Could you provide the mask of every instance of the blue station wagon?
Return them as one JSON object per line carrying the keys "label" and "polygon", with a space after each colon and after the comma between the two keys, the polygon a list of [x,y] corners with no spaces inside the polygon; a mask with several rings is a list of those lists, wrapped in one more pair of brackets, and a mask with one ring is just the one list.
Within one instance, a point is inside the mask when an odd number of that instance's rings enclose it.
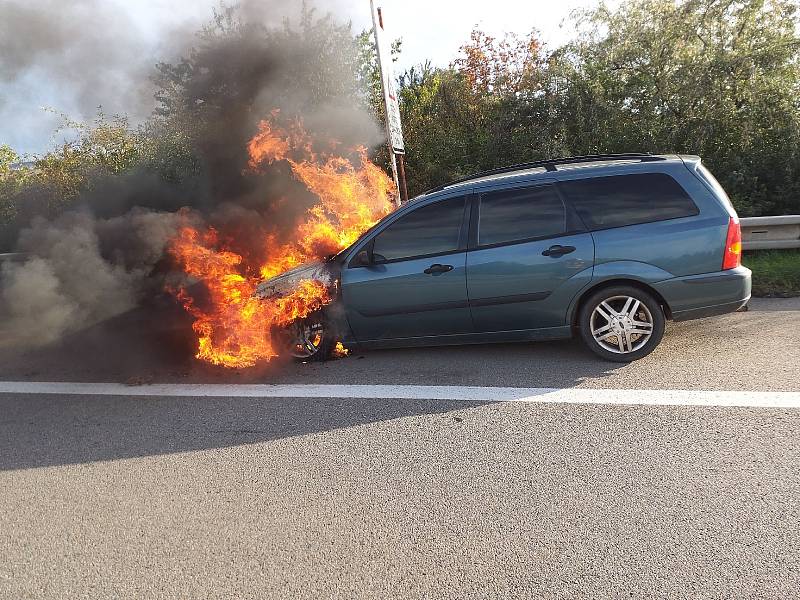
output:
{"label": "blue station wagon", "polygon": [[323,262],[305,265],[262,283],[257,293],[266,298],[281,294],[303,279],[317,279],[332,287],[336,300],[322,311],[280,333],[292,356],[305,359],[325,358],[339,339],[347,347],[370,348],[563,339],[578,334],[593,352],[608,360],[626,362],[648,355],[662,340],[666,320],[688,320],[736,311],[750,300],[751,272],[741,265],[741,236],[738,218],[724,190],[696,156],[626,154],[563,158],[499,169],[447,184],[418,196],[382,220],[348,248]]}

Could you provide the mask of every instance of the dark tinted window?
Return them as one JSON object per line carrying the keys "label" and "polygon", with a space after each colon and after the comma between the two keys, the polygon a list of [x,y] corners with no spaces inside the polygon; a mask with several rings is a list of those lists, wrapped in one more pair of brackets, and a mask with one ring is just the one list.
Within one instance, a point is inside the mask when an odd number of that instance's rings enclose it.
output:
{"label": "dark tinted window", "polygon": [[567,230],[566,213],[563,203],[552,186],[541,186],[536,187],[498,191],[481,196],[478,235],[478,245],[485,245],[561,234]]}
{"label": "dark tinted window", "polygon": [[682,187],[670,175],[659,173],[647,173],[604,177],[567,181],[560,183],[565,194],[587,226],[593,230],[657,221],[695,215],[699,212],[696,206]]}
{"label": "dark tinted window", "polygon": [[395,222],[375,238],[374,253],[390,260],[421,255],[441,253],[459,249],[459,236],[463,219],[465,198],[461,197],[439,202],[419,208]]}

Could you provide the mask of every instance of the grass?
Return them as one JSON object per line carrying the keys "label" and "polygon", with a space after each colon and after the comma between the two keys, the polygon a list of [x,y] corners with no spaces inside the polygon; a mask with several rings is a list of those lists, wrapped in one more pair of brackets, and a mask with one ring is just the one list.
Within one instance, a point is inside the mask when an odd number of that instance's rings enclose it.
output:
{"label": "grass", "polygon": [[744,252],[742,263],[753,271],[752,282],[753,288],[752,292],[753,296],[766,297],[777,297],[800,296],[800,250],[766,250]]}

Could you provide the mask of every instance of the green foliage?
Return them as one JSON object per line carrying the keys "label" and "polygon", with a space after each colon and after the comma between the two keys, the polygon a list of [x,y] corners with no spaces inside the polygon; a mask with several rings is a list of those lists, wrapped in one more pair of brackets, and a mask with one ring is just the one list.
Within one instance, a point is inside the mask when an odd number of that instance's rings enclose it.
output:
{"label": "green foliage", "polygon": [[4,180],[11,175],[14,165],[19,161],[19,157],[9,145],[0,145],[0,180]]}
{"label": "green foliage", "polygon": [[[614,10],[603,5],[578,17],[574,42],[549,52],[536,34],[495,38],[476,29],[449,68],[434,68],[428,62],[401,74],[399,91],[407,151],[406,167],[411,195],[453,179],[485,169],[549,157],[607,152],[674,152],[700,155],[729,193],[741,215],[800,213],[800,43],[796,2],[789,0],[627,0]],[[33,214],[56,214],[107,182],[136,172],[173,187],[211,181],[211,193],[236,194],[246,157],[245,145],[258,119],[274,108],[314,115],[328,108],[360,106],[383,124],[382,94],[372,32],[352,33],[351,28],[304,5],[299,23],[272,28],[242,22],[237,8],[221,5],[212,22],[199,33],[195,47],[177,62],[157,64],[157,108],[152,118],[135,128],[123,117],[107,117],[101,113],[91,123],[64,122],[74,139],[24,164],[8,146],[0,146],[0,225],[20,226]],[[385,146],[372,154],[379,163],[389,165]],[[392,47],[394,58],[400,51],[399,40]]]}
{"label": "green foliage", "polygon": [[21,159],[8,145],[0,145],[0,225],[8,225],[13,221],[17,213],[15,198],[18,192],[25,184],[27,173],[23,170],[15,168]]}
{"label": "green foliage", "polygon": [[533,32],[527,40],[510,35],[499,41],[478,31],[472,33],[471,42],[462,47],[462,56],[446,69],[434,69],[428,64],[410,70],[401,76],[401,107],[408,150],[408,171],[411,177],[410,187],[416,193],[453,178],[478,171],[547,156],[548,143],[534,130],[546,72],[541,47]]}
{"label": "green foliage", "polygon": [[581,150],[675,152],[700,154],[723,183],[742,215],[789,210],[788,202],[775,198],[776,191],[783,198],[800,197],[795,175],[798,167],[800,68],[800,43],[796,31],[796,5],[786,0],[685,0],[676,4],[670,0],[635,0],[612,12],[603,7],[583,17],[587,29],[582,38],[566,50],[561,68],[572,83],[570,104],[577,119],[564,123],[566,139],[580,140]]}
{"label": "green foliage", "polygon": [[533,33],[527,40],[509,36],[499,41],[477,30],[449,69],[414,69],[401,76],[404,126],[408,134],[408,171],[414,192],[479,169],[556,156],[611,152],[698,153],[717,175],[742,215],[798,212],[800,205],[800,48],[795,3],[788,0],[629,0],[614,11],[602,6],[579,17],[577,40],[547,55]]}
{"label": "green foliage", "polygon": [[15,205],[17,211],[26,212],[25,202],[36,203],[35,211],[54,215],[69,206],[84,192],[91,188],[94,180],[101,176],[117,175],[126,172],[140,164],[145,154],[144,148],[151,142],[135,130],[131,130],[126,118],[116,116],[109,119],[100,111],[95,120],[89,124],[65,119],[64,128],[74,132],[76,140],[63,143],[60,147],[35,159],[31,165],[11,172],[16,186],[4,186],[0,195],[4,202]]}
{"label": "green foliage", "polygon": [[800,296],[800,250],[779,250],[777,251],[755,251],[745,252],[743,258],[743,264],[753,270],[753,296]]}
{"label": "green foliage", "polygon": [[[190,143],[183,132],[170,129],[165,123],[149,122],[138,128],[132,128],[125,117],[106,117],[101,110],[93,121],[87,123],[64,119],[63,128],[72,132],[74,139],[24,164],[9,146],[0,146],[0,225],[13,226],[14,231],[24,226],[35,215],[54,216],[73,205],[84,195],[91,192],[99,183],[128,174],[135,170],[155,175],[164,182],[179,183],[188,177],[197,175],[200,169]],[[2,239],[3,244],[8,245],[8,240]]]}

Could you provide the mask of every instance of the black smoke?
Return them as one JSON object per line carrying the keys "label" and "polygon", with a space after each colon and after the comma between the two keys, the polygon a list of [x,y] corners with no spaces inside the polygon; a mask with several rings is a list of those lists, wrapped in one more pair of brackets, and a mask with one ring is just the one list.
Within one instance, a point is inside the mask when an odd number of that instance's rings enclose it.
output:
{"label": "black smoke", "polygon": [[258,173],[248,167],[247,141],[256,133],[259,121],[272,115],[286,123],[298,118],[320,139],[339,139],[343,146],[378,144],[382,136],[364,103],[356,77],[357,55],[349,26],[337,23],[333,18],[288,2],[247,2],[237,7],[220,5],[206,26],[189,36],[185,26],[165,45],[174,49],[165,61],[145,64],[141,59],[142,42],[98,0],[69,3],[43,2],[33,6],[20,0],[10,0],[4,8],[0,34],[0,76],[6,82],[17,80],[38,69],[62,72],[52,84],[69,86],[84,107],[97,103],[113,88],[129,113],[140,114],[143,106],[153,109],[138,133],[156,140],[153,159],[120,173],[98,171],[68,211],[56,216],[47,211],[53,200],[34,188],[19,212],[27,223],[20,234],[16,249],[29,257],[25,262],[6,263],[0,275],[0,315],[8,329],[26,337],[31,344],[47,344],[73,331],[124,312],[163,288],[169,269],[165,246],[183,218],[215,227],[244,257],[259,260],[264,230],[283,232],[316,200],[283,164]]}

